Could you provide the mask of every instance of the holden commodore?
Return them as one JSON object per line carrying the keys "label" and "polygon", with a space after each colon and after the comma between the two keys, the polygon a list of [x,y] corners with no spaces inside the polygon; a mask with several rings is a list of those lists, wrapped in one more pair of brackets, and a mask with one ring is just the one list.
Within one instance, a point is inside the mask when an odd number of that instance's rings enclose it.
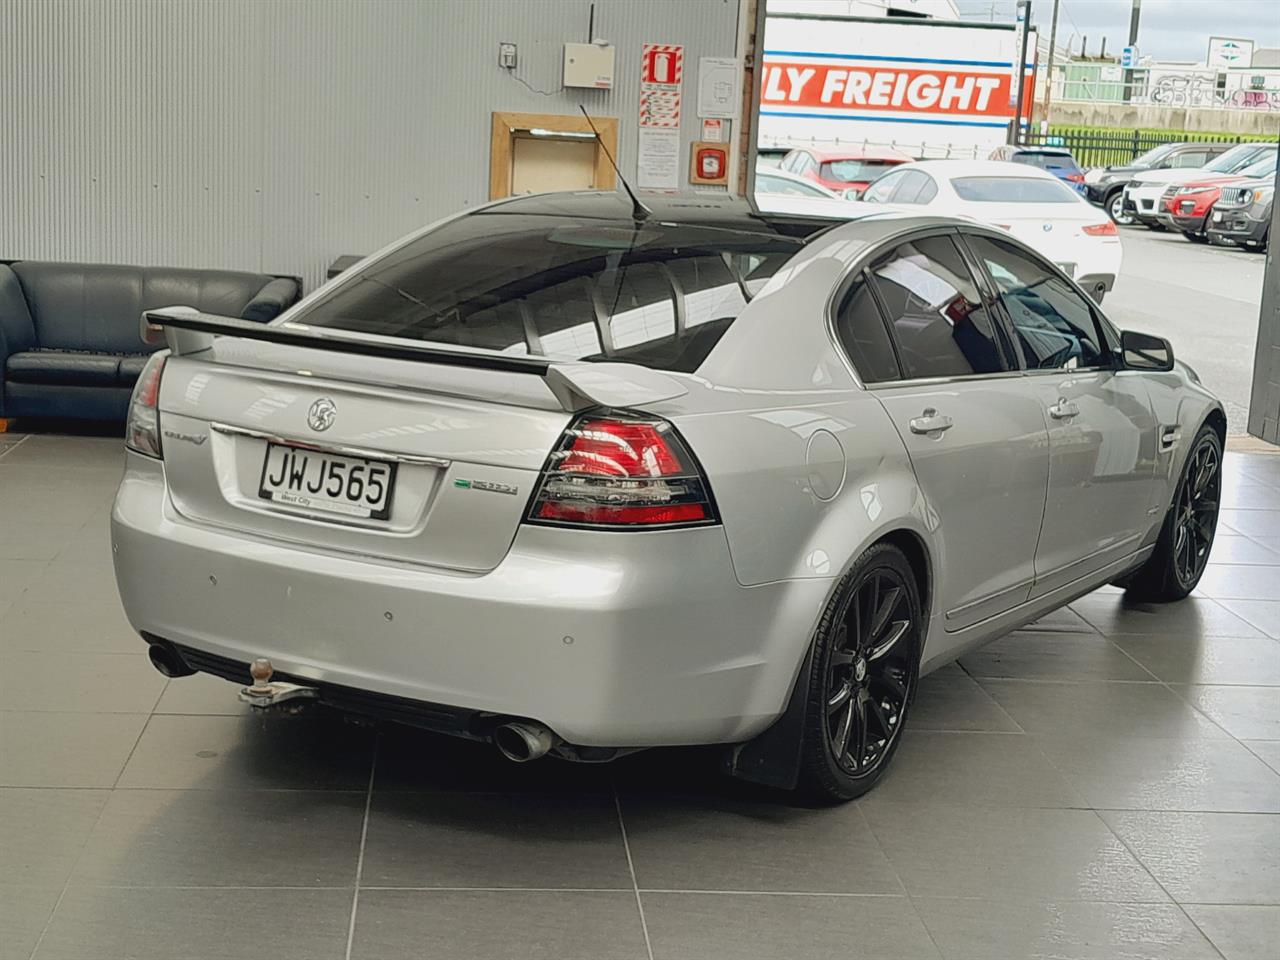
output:
{"label": "holden commodore", "polygon": [[514,761],[549,755],[588,763],[662,745],[719,744],[729,773],[831,801],[857,797],[882,777],[901,740],[921,675],[1108,582],[1155,601],[1177,601],[1196,587],[1215,535],[1225,417],[1221,406],[1160,337],[1118,331],[1076,283],[1009,233],[969,222],[883,213],[836,226],[765,218],[737,200],[664,200],[651,212],[615,194],[579,193],[503,200],[431,226],[365,260],[267,326],[172,308],[147,314],[144,329],[165,339],[136,385],[127,426],[128,465],[111,514],[115,569],[125,611],[165,675],[205,672],[245,684],[240,696],[263,707],[300,697],[495,745]]}

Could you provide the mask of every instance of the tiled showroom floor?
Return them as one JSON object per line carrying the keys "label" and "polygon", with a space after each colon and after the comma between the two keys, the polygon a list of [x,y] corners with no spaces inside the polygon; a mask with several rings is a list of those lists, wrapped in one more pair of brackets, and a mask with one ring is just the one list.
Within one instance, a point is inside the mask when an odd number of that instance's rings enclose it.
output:
{"label": "tiled showroom floor", "polygon": [[701,751],[657,751],[602,768],[506,764],[492,750],[402,729],[377,731],[322,717],[251,717],[236,702],[232,685],[200,676],[167,682],[152,669],[117,607],[105,521],[123,457],[116,439],[0,435],[0,954],[5,960],[239,958],[777,958],[1110,958],[1276,960],[1280,955],[1280,456],[1227,454],[1223,520],[1210,569],[1194,599],[1169,607],[1125,606],[1118,590],[1101,591],[925,679],[894,770],[868,799],[835,809],[801,809],[714,775]]}

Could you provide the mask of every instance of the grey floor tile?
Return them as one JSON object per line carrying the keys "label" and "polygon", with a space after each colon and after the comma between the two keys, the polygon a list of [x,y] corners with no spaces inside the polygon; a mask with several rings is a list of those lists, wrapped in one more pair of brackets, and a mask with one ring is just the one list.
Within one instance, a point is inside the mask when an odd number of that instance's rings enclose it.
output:
{"label": "grey floor tile", "polygon": [[0,786],[49,787],[111,787],[119,776],[147,721],[147,716],[139,714],[107,714],[28,712],[0,712]]}
{"label": "grey floor tile", "polygon": [[531,763],[516,764],[504,759],[491,744],[459,739],[406,727],[388,726],[383,732],[380,744],[376,778],[376,792],[408,791],[413,792],[445,791],[515,793],[555,792],[579,795],[588,794],[612,797],[611,777],[615,771],[614,764],[580,764],[548,758]]}
{"label": "grey floor tile", "polygon": [[823,809],[720,799],[639,798],[622,796],[622,810],[638,885],[643,889],[676,890],[837,893],[899,895],[903,890],[856,804]]}
{"label": "grey floor tile", "polygon": [[27,601],[42,602],[64,602],[69,598],[97,606],[103,615],[122,615],[118,590],[110,556],[99,559],[68,559],[64,553],[49,563],[29,585],[25,593]]}
{"label": "grey floor tile", "polygon": [[985,900],[928,899],[915,901],[915,905],[946,960],[988,960],[1008,958],[1074,960],[1220,960],[1214,948],[1175,904],[1052,902],[1024,904]]}
{"label": "grey floor tile", "polygon": [[1243,740],[1242,743],[1257,756],[1274,770],[1280,773],[1280,740]]}
{"label": "grey floor tile", "polygon": [[1280,600],[1280,565],[1234,564],[1209,564],[1195,590],[1195,595],[1224,600]]}
{"label": "grey floor tile", "polygon": [[907,729],[889,770],[873,791],[862,802],[867,805],[890,805],[925,798],[946,798],[949,802],[1001,806],[1069,807],[1083,805],[1083,798],[1041,752],[1036,743],[1027,735],[996,733],[934,733]]}
{"label": "grey floor tile", "polygon": [[1247,509],[1273,509],[1280,500],[1280,492],[1274,485],[1242,478],[1240,482],[1223,485],[1221,505],[1224,509],[1238,510]]}
{"label": "grey floor tile", "polygon": [[1280,904],[1280,818],[1272,814],[1192,813],[1138,811],[1102,811],[1101,816],[1177,902],[1214,903]]}
{"label": "grey floor tile", "polygon": [[[1062,607],[1045,615],[1038,620],[1028,625],[1026,629],[1045,632],[1096,633],[1096,629],[1078,613],[1070,607]],[[1089,596],[1103,595],[1094,593]]]}
{"label": "grey floor tile", "polygon": [[1065,735],[1036,738],[1038,745],[1092,807],[1102,809],[1250,812],[1280,812],[1280,777],[1241,745],[1232,741],[1086,738]]}
{"label": "grey floor tile", "polygon": [[22,598],[31,584],[48,565],[46,560],[0,559],[0,601],[16,601]]}
{"label": "grey floor tile", "polygon": [[1104,635],[1123,634],[1226,636],[1247,637],[1264,635],[1259,629],[1213,600],[1192,598],[1169,604],[1140,603],[1128,600],[1126,595],[1094,593],[1075,601],[1071,606]]}
{"label": "grey floor tile", "polygon": [[985,679],[980,681],[983,687],[1027,733],[1051,735],[1068,730],[1081,737],[1227,738],[1228,734],[1190,706],[1186,701],[1159,683],[1077,682],[1055,682]]}
{"label": "grey floor tile", "polygon": [[362,890],[350,960],[389,960],[406,957],[415,960],[494,960],[517,957],[521,960],[644,960],[647,950],[634,892],[512,891],[408,891]]}
{"label": "grey floor tile", "polygon": [[7,710],[115,713],[147,713],[154,707],[165,686],[165,679],[151,665],[141,651],[135,655],[78,653],[74,654],[13,651],[0,653],[0,707]]}
{"label": "grey floor tile", "polygon": [[33,886],[61,885],[69,878],[73,867],[108,798],[106,790],[0,788],[0,884],[19,884]]}
{"label": "grey floor tile", "polygon": [[50,653],[83,653],[144,654],[146,646],[125,618],[118,602],[108,605],[65,598],[60,601],[33,601],[28,596],[0,614],[0,653],[8,651],[26,651]]}
{"label": "grey floor tile", "polygon": [[1226,960],[1274,960],[1280,952],[1280,906],[1207,905],[1183,904],[1184,910],[1214,944]]}
{"label": "grey floor tile", "polygon": [[632,883],[615,802],[609,797],[576,797],[554,794],[504,795],[492,794],[376,792],[370,810],[364,858],[363,884],[376,886],[630,889]]}
{"label": "grey floor tile", "polygon": [[1124,902],[1157,902],[1169,899],[1093,811],[1020,808],[988,808],[955,804],[922,802],[896,805],[867,805],[866,816],[891,863],[912,897],[953,897],[958,890],[971,897],[1006,901],[1089,900]]}
{"label": "grey floor tile", "polygon": [[1219,525],[1232,532],[1252,536],[1280,536],[1280,509],[1250,509],[1244,510],[1222,509],[1219,516]]}
{"label": "grey floor tile", "polygon": [[236,717],[153,715],[121,777],[118,786],[178,789],[314,789],[367,790],[373,751],[374,733],[321,713],[298,716],[262,716]]}
{"label": "grey floor tile", "polygon": [[62,890],[62,885],[52,886],[24,886],[10,885],[0,882],[0,960],[28,960],[54,909]]}
{"label": "grey floor tile", "polygon": [[1242,739],[1280,740],[1280,687],[1195,685],[1174,687],[1200,711],[1233,736]]}
{"label": "grey floor tile", "polygon": [[893,897],[845,897],[814,895],[787,896],[742,894],[643,894],[643,902],[655,960],[820,960],[892,957],[896,960],[937,960],[940,955],[910,901]]}
{"label": "grey floor tile", "polygon": [[1266,638],[1234,638],[1170,635],[1164,636],[1114,635],[1112,641],[1159,680],[1169,683],[1237,684],[1252,685],[1280,685],[1280,642]]}
{"label": "grey floor tile", "polygon": [[4,520],[4,536],[0,538],[0,560],[20,559],[46,561],[52,560],[70,543],[77,537],[84,524],[63,519],[58,521]]}
{"label": "grey floor tile", "polygon": [[125,450],[123,438],[64,436],[33,434],[16,449],[8,453],[3,463],[7,466],[50,466],[60,468],[59,474],[63,476],[73,475],[78,472],[117,470],[117,483],[125,462]]}
{"label": "grey floor tile", "polygon": [[1053,680],[1151,680],[1150,674],[1103,637],[1095,634],[1045,633],[1023,630],[1008,635],[963,657],[959,663],[971,676],[978,677]]}
{"label": "grey floor tile", "polygon": [[1210,554],[1210,565],[1229,564],[1247,564],[1280,565],[1280,555],[1272,547],[1243,535],[1222,534],[1215,537]]}
{"label": "grey floor tile", "polygon": [[1222,606],[1261,632],[1275,639],[1280,639],[1280,600],[1222,600]]}
{"label": "grey floor tile", "polygon": [[366,795],[356,792],[240,791],[231,798],[219,791],[115,790],[106,805],[85,846],[73,876],[73,883],[141,887],[212,886],[354,886]]}
{"label": "grey floor tile", "polygon": [[1019,728],[1008,715],[981,687],[975,680],[954,664],[950,664],[920,680],[909,718],[908,730],[970,730],[1000,732],[1021,732]]}
{"label": "grey floor tile", "polygon": [[352,898],[351,890],[247,889],[169,889],[115,888],[74,885],[68,888],[35,955],[36,960],[252,960],[268,957],[294,957],[309,960],[341,960],[344,955]]}
{"label": "grey floor tile", "polygon": [[245,684],[227,680],[207,674],[199,673],[191,676],[170,679],[153,712],[159,714],[232,716],[251,716],[254,708],[238,699],[238,692]]}

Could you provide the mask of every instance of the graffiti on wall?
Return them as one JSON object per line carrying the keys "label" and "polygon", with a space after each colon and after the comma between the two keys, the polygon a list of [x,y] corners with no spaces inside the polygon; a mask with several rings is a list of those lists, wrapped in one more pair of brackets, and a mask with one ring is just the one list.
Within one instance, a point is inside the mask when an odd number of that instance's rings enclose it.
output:
{"label": "graffiti on wall", "polygon": [[1200,107],[1273,111],[1280,111],[1280,90],[1236,88],[1228,90],[1218,88],[1216,75],[1207,73],[1167,73],[1160,76],[1149,88],[1147,98],[1151,103],[1174,107]]}

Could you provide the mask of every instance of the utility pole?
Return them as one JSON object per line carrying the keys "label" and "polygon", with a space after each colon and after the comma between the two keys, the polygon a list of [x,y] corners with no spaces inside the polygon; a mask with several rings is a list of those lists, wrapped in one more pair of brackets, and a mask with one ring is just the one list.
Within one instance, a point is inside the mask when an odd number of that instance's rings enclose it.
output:
{"label": "utility pole", "polygon": [[[1141,0],[1132,0],[1132,4],[1128,46],[1136,46],[1139,26]],[[1131,102],[1134,80],[1134,72],[1131,68],[1124,72],[1124,102]]]}
{"label": "utility pole", "polygon": [[[1018,60],[1013,73],[1015,86],[1011,88],[1015,110],[1015,115],[1011,123],[1008,142],[1016,145],[1024,142],[1022,127],[1028,44],[1030,28],[1031,0],[1016,0],[1016,15],[1017,35],[1016,40]],[[1029,107],[1034,98],[1034,89],[1031,100],[1027,105]]]}
{"label": "utility pole", "polygon": [[1055,58],[1055,48],[1058,23],[1060,0],[1054,0],[1047,63],[1047,68],[1045,74],[1045,83],[1042,112],[1042,119],[1046,124],[1049,119],[1053,71]]}

